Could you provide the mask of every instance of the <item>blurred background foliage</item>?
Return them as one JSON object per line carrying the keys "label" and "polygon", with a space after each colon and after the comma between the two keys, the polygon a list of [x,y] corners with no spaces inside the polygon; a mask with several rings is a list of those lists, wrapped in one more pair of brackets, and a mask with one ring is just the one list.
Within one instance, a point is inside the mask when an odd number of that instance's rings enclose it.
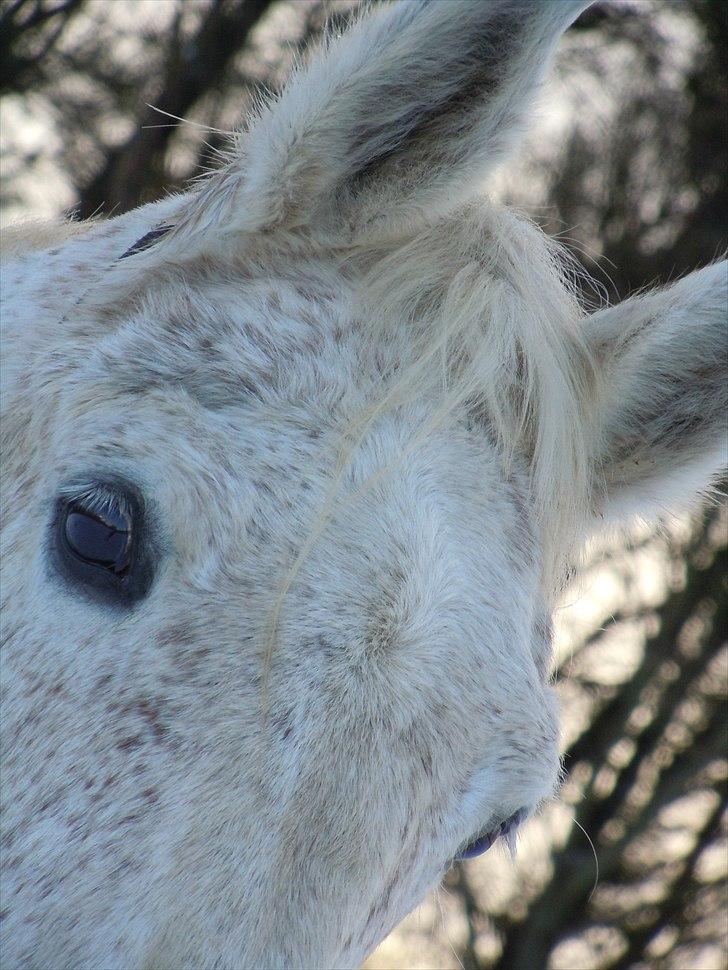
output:
{"label": "blurred background foliage", "polygon": [[[611,968],[723,968],[728,965],[726,879],[726,654],[728,553],[725,505],[718,504],[706,513],[672,520],[658,532],[644,527],[593,546],[558,615],[557,683],[564,711],[565,782],[561,796],[525,829],[515,863],[496,849],[481,859],[454,867],[441,887],[368,960],[369,968],[416,967],[515,970]],[[340,29],[357,6],[348,0],[2,0],[0,7],[1,204],[5,217],[114,215],[173,190],[212,166],[233,128],[262,91],[280,85],[300,48],[319,34],[327,17]],[[625,0],[621,4],[598,3],[584,14],[564,40],[538,122],[518,162],[502,171],[495,191],[563,240],[595,281],[584,289],[589,302],[614,301],[643,286],[671,280],[721,255],[726,249],[728,93],[728,3],[723,0]]]}

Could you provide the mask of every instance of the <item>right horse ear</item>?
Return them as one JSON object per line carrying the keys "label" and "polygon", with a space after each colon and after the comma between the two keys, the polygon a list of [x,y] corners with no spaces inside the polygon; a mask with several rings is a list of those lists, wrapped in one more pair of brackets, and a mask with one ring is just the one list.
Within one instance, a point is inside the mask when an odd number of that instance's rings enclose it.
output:
{"label": "right horse ear", "polygon": [[209,179],[188,210],[186,224],[189,232],[201,233],[212,246],[230,234],[307,227],[332,244],[348,244],[404,235],[443,215],[476,194],[493,167],[507,155],[525,123],[560,36],[592,0],[403,0],[374,8],[294,74],[278,99],[267,103],[237,140],[228,165]]}
{"label": "right horse ear", "polygon": [[596,458],[597,502],[601,498],[600,512],[608,519],[621,520],[632,514],[652,516],[686,504],[728,466],[728,263],[722,262],[693,273],[670,287],[640,295],[593,314],[586,322],[586,336],[603,378],[601,400],[597,407],[598,444]]}

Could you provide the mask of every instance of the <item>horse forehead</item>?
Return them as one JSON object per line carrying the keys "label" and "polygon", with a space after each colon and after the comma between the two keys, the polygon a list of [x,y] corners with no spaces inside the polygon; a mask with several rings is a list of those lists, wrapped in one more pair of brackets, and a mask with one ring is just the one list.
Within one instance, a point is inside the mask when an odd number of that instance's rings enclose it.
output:
{"label": "horse forehead", "polygon": [[304,375],[313,387],[336,379],[337,370],[354,371],[348,364],[356,341],[348,294],[335,275],[318,269],[291,274],[251,276],[217,267],[196,279],[176,274],[159,286],[152,286],[117,313],[117,325],[106,328],[97,345],[103,375],[121,391],[146,390],[163,384],[187,391],[198,403],[213,409],[231,406],[248,397],[266,398],[273,392],[300,390],[292,387]]}

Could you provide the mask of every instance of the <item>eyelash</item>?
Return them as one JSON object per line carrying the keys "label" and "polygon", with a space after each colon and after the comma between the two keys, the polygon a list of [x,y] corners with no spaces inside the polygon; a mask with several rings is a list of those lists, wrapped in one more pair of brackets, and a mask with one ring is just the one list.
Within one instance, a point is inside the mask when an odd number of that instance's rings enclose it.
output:
{"label": "eyelash", "polygon": [[69,487],[62,491],[61,497],[68,505],[75,504],[82,505],[102,520],[112,507],[116,506],[125,517],[131,517],[131,510],[128,502],[123,495],[104,488],[102,484],[96,483]]}

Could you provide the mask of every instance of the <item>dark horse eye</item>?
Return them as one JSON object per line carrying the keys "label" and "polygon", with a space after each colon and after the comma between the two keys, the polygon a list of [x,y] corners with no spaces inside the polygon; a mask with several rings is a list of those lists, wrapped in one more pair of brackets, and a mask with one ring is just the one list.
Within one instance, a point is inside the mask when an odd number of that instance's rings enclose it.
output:
{"label": "dark horse eye", "polygon": [[109,502],[102,512],[89,509],[79,502],[74,502],[67,508],[64,525],[64,534],[67,545],[72,554],[85,563],[102,567],[120,576],[127,574],[130,564],[132,532],[132,524],[131,517],[119,507],[118,502]]}
{"label": "dark horse eye", "polygon": [[85,594],[121,603],[137,600],[146,594],[152,579],[152,557],[145,525],[142,503],[135,491],[119,484],[99,483],[59,499],[56,524],[56,560],[63,578],[71,582],[74,588]]}

